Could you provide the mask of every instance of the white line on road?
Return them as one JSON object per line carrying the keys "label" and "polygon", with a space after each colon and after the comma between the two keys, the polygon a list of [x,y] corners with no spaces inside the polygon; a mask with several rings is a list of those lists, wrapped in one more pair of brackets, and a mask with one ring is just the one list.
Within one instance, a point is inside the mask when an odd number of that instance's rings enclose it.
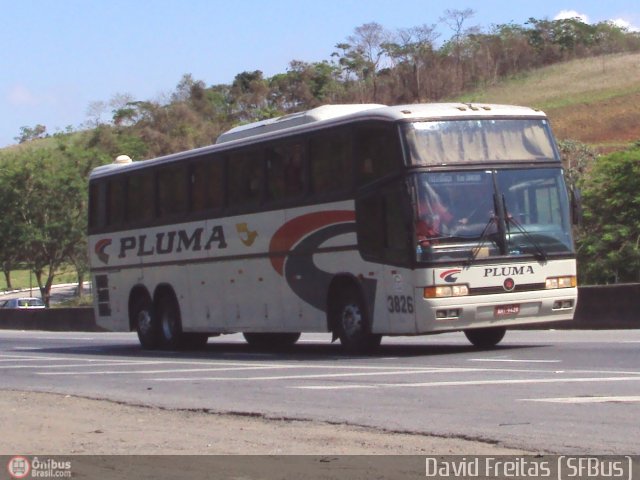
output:
{"label": "white line on road", "polygon": [[566,383],[586,383],[611,382],[640,381],[640,377],[634,376],[632,377],[606,377],[572,378],[554,378],[532,379],[513,379],[491,380],[452,381],[438,382],[403,383],[389,384],[372,384],[368,386],[356,385],[322,385],[300,386],[293,386],[288,388],[316,390],[332,390],[356,388],[402,388],[435,387],[468,386],[500,385],[537,384]]}
{"label": "white line on road", "polygon": [[519,359],[497,358],[478,358],[474,359],[468,359],[469,362],[494,362],[517,363],[560,363],[562,360],[550,359]]}
{"label": "white line on road", "polygon": [[40,337],[30,337],[30,340],[78,340],[82,341],[87,340],[95,340],[95,338],[93,337],[76,337],[54,336],[42,336]]}
{"label": "white line on road", "polygon": [[427,369],[418,369],[411,371],[404,370],[400,371],[383,371],[375,372],[343,373],[315,374],[307,375],[286,375],[274,376],[252,377],[233,378],[227,377],[186,377],[168,378],[146,379],[151,381],[168,382],[195,381],[260,381],[311,379],[332,378],[355,377],[380,376],[389,375],[410,375],[428,373],[466,373],[474,370],[465,368],[437,369],[429,368]]}
{"label": "white line on road", "polygon": [[568,404],[579,404],[602,403],[636,403],[640,402],[640,396],[592,396],[586,397],[582,396],[580,397],[569,397],[547,398],[540,398],[520,399],[520,401],[541,402]]}
{"label": "white line on road", "polygon": [[[170,362],[158,362],[152,361],[142,362],[138,361],[134,362],[128,361],[112,361],[108,363],[63,364],[45,365],[0,365],[0,370],[21,369],[60,369],[64,368],[101,367],[123,366],[152,365],[157,365],[163,363],[172,363]],[[92,372],[84,372],[84,374],[90,373]]]}
{"label": "white line on road", "polygon": [[152,374],[185,373],[230,371],[259,370],[271,369],[274,367],[268,366],[262,366],[257,365],[253,366],[231,367],[200,368],[188,369],[143,370],[135,371],[126,370],[122,370],[79,372],[36,372],[37,375],[57,376],[72,375],[111,375]]}

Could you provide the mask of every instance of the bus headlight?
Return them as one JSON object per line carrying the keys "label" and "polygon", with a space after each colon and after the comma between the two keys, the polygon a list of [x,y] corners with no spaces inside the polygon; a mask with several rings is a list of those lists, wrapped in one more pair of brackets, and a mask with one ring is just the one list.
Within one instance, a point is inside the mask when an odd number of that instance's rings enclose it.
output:
{"label": "bus headlight", "polygon": [[437,298],[452,297],[465,296],[469,294],[468,284],[461,284],[459,285],[433,286],[424,288],[424,298]]}
{"label": "bus headlight", "polygon": [[576,276],[564,276],[560,277],[550,277],[546,279],[545,286],[546,289],[550,289],[569,288],[577,286],[577,281]]}

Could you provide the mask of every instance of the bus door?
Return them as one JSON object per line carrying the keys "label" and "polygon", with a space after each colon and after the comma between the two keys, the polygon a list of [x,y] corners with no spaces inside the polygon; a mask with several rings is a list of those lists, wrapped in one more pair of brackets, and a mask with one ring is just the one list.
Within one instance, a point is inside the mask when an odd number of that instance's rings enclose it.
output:
{"label": "bus door", "polygon": [[[406,181],[401,179],[374,190],[358,199],[356,203],[356,220],[358,236],[358,245],[362,258],[371,264],[379,264],[381,275],[377,280],[374,316],[374,331],[383,332],[396,332],[400,331],[410,333],[415,331],[414,301],[409,267],[415,248],[412,249],[412,217]],[[372,270],[372,265],[366,265],[364,270]]]}

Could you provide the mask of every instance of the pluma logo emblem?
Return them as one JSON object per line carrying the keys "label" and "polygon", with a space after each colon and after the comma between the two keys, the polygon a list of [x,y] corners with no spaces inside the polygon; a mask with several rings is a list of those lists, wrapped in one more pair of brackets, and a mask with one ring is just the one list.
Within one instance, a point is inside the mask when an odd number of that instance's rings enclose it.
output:
{"label": "pluma logo emblem", "polygon": [[461,269],[452,269],[443,272],[439,275],[441,279],[442,279],[446,282],[450,283],[454,283],[457,279],[457,275],[461,273]]}
{"label": "pluma logo emblem", "polygon": [[104,264],[108,264],[109,260],[109,255],[105,251],[107,247],[111,245],[112,241],[111,239],[102,239],[96,243],[94,250],[99,260]]}

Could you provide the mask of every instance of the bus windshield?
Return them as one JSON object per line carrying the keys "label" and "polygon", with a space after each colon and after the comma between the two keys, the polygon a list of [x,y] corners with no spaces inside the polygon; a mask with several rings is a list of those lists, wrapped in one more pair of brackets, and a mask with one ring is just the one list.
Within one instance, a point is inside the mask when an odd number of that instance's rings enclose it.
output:
{"label": "bus windshield", "polygon": [[405,126],[405,135],[410,152],[411,163],[415,165],[426,165],[505,161],[511,162],[543,160],[557,160],[548,123],[545,119],[475,119],[473,120],[453,120],[414,122]]}
{"label": "bus windshield", "polygon": [[431,261],[467,258],[473,260],[484,257],[505,256],[533,256],[546,258],[549,254],[573,254],[573,247],[568,197],[560,168],[530,168],[526,169],[510,169],[416,173],[416,227],[418,261]]}

